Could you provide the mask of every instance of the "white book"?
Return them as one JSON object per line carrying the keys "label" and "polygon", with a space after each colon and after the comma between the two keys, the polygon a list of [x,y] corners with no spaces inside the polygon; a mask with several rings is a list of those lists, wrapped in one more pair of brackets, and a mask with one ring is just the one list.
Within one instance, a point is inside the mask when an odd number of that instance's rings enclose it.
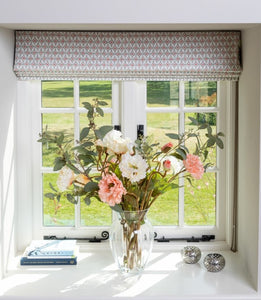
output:
{"label": "white book", "polygon": [[26,248],[23,256],[26,256],[31,258],[35,258],[55,256],[73,256],[75,255],[76,247],[76,240],[33,240],[27,248]]}

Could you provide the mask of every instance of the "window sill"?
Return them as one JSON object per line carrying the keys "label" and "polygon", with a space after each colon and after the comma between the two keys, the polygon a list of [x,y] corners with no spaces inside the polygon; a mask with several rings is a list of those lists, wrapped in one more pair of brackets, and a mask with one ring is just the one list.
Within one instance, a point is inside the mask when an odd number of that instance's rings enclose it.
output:
{"label": "window sill", "polygon": [[205,255],[211,251],[206,250],[205,245],[198,245],[202,251],[202,257],[199,263],[194,265],[184,264],[181,259],[180,250],[176,244],[171,250],[171,244],[164,246],[156,244],[152,253],[146,269],[140,278],[134,276],[127,278],[120,274],[113,261],[108,242],[98,244],[85,244],[80,246],[80,252],[78,258],[78,266],[19,266],[20,255],[15,258],[6,277],[0,283],[0,299],[7,297],[14,299],[23,297],[27,299],[47,298],[54,299],[64,298],[73,299],[108,299],[116,297],[120,299],[145,299],[149,298],[162,299],[169,299],[175,297],[175,299],[219,299],[223,298],[228,299],[259,299],[260,295],[253,288],[240,260],[239,255],[225,250],[219,251],[226,258],[226,266],[220,273],[210,273],[205,270],[202,262]]}

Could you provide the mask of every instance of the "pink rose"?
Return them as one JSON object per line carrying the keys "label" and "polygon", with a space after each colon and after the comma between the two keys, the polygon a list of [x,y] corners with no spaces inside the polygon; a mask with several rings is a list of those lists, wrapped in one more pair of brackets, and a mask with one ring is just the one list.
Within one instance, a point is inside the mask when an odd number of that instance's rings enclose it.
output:
{"label": "pink rose", "polygon": [[108,174],[104,176],[103,177],[100,181],[98,185],[99,187],[99,191],[98,193],[101,200],[102,201],[109,204],[111,206],[115,206],[115,204],[119,204],[120,203],[122,199],[122,195],[126,195],[126,189],[124,188],[122,183],[114,173],[112,174]]}
{"label": "pink rose", "polygon": [[184,165],[186,169],[191,175],[193,178],[197,179],[201,179],[203,175],[204,171],[204,169],[203,164],[198,156],[192,154],[188,154],[186,160],[183,161]]}
{"label": "pink rose", "polygon": [[174,145],[170,142],[168,142],[168,143],[163,146],[162,146],[161,150],[163,153],[167,153],[173,146]]}
{"label": "pink rose", "polygon": [[166,159],[163,163],[163,167],[165,171],[169,171],[171,168],[171,161],[167,159],[167,161]]}

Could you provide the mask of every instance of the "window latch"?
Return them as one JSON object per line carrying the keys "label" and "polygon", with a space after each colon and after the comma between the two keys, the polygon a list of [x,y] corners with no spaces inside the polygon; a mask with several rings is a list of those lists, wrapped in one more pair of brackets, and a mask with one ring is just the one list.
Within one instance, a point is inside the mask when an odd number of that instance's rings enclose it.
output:
{"label": "window latch", "polygon": [[157,238],[157,233],[154,233],[154,240],[158,242],[163,242],[178,241],[195,242],[207,242],[215,239],[215,235],[203,235],[200,237],[193,237],[195,236],[190,237],[170,238],[165,238],[165,236],[164,236],[161,238]]}
{"label": "window latch", "polygon": [[114,130],[121,131],[121,125],[114,125]]}
{"label": "window latch", "polygon": [[91,243],[100,243],[100,242],[108,239],[109,237],[109,232],[107,231],[102,231],[101,236],[100,238],[95,237],[97,236],[91,237],[82,237],[84,238],[76,237],[65,237],[67,236],[62,237],[58,237],[55,235],[46,235],[42,238],[45,240],[72,240],[83,241],[87,241]]}
{"label": "window latch", "polygon": [[140,139],[144,137],[144,125],[137,125],[137,139]]}

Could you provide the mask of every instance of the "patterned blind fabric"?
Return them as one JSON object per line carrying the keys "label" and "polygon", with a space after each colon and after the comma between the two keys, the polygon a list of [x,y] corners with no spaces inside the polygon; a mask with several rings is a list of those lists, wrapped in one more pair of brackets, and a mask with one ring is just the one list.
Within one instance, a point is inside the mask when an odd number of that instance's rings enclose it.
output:
{"label": "patterned blind fabric", "polygon": [[14,67],[14,71],[19,79],[25,80],[32,79],[58,80],[65,79],[100,80],[221,80],[238,80],[241,71],[240,56],[240,32],[236,31],[176,32],[112,32],[106,31],[102,32],[40,31],[17,31]]}

